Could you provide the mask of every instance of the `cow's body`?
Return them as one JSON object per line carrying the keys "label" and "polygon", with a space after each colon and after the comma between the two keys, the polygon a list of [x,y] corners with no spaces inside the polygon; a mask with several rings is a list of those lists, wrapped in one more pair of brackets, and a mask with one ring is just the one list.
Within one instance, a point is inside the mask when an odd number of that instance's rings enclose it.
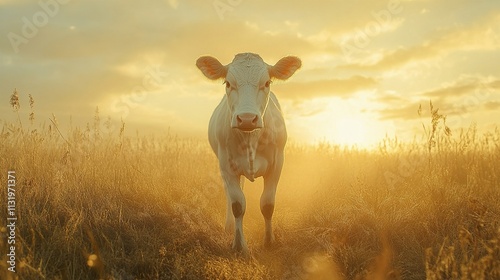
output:
{"label": "cow's body", "polygon": [[204,74],[211,79],[225,78],[226,94],[215,110],[210,120],[208,133],[210,144],[219,161],[220,171],[223,179],[227,200],[226,230],[231,231],[235,222],[235,236],[232,247],[239,251],[248,252],[243,232],[242,221],[246,206],[245,197],[242,190],[243,176],[253,182],[255,178],[263,176],[264,180],[264,188],[260,202],[261,211],[264,217],[266,226],[265,245],[272,244],[273,238],[271,220],[274,210],[276,188],[280,177],[284,159],[284,149],[287,138],[285,124],[279,103],[276,97],[269,88],[271,78],[285,79],[292,75],[300,66],[300,59],[293,57],[282,58],[275,66],[266,65],[258,55],[246,53],[237,55],[231,64],[223,67],[216,59],[209,57],[203,57],[198,60],[197,65]]}
{"label": "cow's body", "polygon": [[[208,132],[209,140],[211,146],[214,152],[219,159],[224,158],[228,159],[229,166],[223,166],[224,168],[234,166],[231,170],[226,171],[239,176],[242,175],[251,181],[258,177],[264,176],[270,171],[277,167],[281,169],[280,163],[276,161],[277,154],[282,153],[287,139],[287,135],[284,121],[280,106],[274,94],[271,92],[270,101],[264,117],[264,127],[251,133],[244,132],[228,127],[230,114],[225,96],[214,111],[210,120]],[[250,166],[249,152],[253,152],[252,148],[256,149],[253,161],[253,166]]]}

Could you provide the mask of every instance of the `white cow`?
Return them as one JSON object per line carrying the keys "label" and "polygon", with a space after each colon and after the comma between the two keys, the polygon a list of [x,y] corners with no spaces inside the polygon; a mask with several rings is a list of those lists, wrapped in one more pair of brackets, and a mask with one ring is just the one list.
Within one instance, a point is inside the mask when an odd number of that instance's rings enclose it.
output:
{"label": "white cow", "polygon": [[274,239],[271,220],[274,210],[276,188],[280,177],[284,159],[284,148],[287,138],[287,134],[283,117],[280,106],[276,97],[270,90],[271,79],[287,80],[293,73],[302,66],[299,58],[290,56],[282,58],[273,66],[266,64],[258,54],[244,53],[235,56],[234,60],[229,65],[224,66],[215,58],[208,56],[199,57],[196,64],[206,77],[213,80],[225,79],[225,94],[220,103],[215,110],[210,120],[208,133],[210,144],[219,161],[220,170],[223,180],[227,199],[226,230],[230,232],[236,223],[233,245],[233,249],[247,254],[248,250],[244,236],[242,222],[246,207],[245,197],[242,189],[244,179],[242,175],[251,181],[258,177],[263,176],[264,180],[264,188],[260,201],[260,208],[265,220],[265,246],[270,245]]}

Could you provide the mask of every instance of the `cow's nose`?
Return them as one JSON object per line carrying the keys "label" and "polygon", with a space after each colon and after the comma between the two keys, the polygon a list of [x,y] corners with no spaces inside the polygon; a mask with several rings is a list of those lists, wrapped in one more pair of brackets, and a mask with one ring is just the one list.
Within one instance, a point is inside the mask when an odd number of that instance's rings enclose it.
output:
{"label": "cow's nose", "polygon": [[243,114],[239,114],[236,116],[237,122],[237,127],[242,130],[249,131],[253,130],[257,128],[258,121],[259,119],[258,115],[250,113],[241,113]]}

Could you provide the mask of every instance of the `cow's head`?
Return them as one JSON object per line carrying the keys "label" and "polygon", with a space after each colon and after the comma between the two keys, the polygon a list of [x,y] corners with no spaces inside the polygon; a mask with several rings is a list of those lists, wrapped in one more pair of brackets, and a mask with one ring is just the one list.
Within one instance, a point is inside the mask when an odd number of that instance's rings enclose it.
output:
{"label": "cow's head", "polygon": [[206,77],[213,80],[221,79],[225,79],[224,83],[226,91],[227,100],[231,114],[231,127],[250,132],[251,131],[264,127],[263,118],[269,101],[270,91],[270,86],[272,79],[286,80],[293,75],[295,71],[301,67],[301,62],[299,58],[291,56],[285,57],[281,59],[273,66],[266,64],[259,55],[249,53],[237,54],[233,61],[224,67],[216,58],[208,56],[201,57],[197,60],[196,64]]}

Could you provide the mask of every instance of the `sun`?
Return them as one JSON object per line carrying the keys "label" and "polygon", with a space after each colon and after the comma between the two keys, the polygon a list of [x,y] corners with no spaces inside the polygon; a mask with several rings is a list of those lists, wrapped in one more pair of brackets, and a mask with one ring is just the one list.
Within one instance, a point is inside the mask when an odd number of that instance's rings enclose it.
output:
{"label": "sun", "polygon": [[369,128],[370,122],[369,124],[367,120],[363,120],[359,117],[345,117],[335,121],[335,125],[330,132],[331,133],[330,137],[332,141],[340,145],[349,146],[354,146],[367,147],[373,144],[374,139],[373,138],[371,129]]}
{"label": "sun", "polygon": [[391,133],[393,129],[393,125],[385,121],[381,121],[375,116],[366,111],[370,104],[363,104],[359,102],[353,105],[349,103],[336,100],[332,102],[329,100],[323,100],[325,106],[316,114],[304,118],[300,130],[305,137],[307,142],[314,143],[327,141],[332,144],[337,145],[370,149],[375,147],[383,139],[387,133]]}

